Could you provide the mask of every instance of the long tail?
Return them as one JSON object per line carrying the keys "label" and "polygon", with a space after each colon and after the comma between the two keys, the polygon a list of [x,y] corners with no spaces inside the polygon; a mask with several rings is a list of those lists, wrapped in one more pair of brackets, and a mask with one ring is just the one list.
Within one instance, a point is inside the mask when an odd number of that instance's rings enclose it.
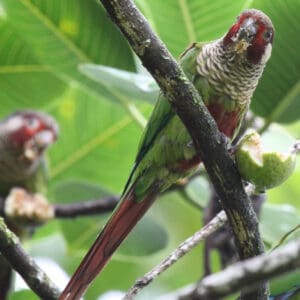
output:
{"label": "long tail", "polygon": [[114,213],[86,255],[59,298],[59,300],[79,300],[89,285],[104,267],[118,247],[145,213],[151,205],[156,197],[157,193],[153,193],[146,195],[143,201],[135,202],[134,187],[132,187],[126,194],[116,209]]}

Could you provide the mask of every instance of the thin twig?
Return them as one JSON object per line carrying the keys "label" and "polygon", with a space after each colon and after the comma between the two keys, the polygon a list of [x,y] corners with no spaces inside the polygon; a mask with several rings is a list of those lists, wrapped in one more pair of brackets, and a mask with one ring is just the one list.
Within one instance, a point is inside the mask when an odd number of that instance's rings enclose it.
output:
{"label": "thin twig", "polygon": [[54,204],[54,212],[55,218],[72,218],[82,216],[92,215],[99,214],[112,211],[118,203],[119,197],[117,196],[109,196],[96,200],[92,200],[86,201],[67,204]]}
{"label": "thin twig", "polygon": [[[124,300],[132,300],[139,291],[147,286],[163,272],[164,272],[180,259],[186,254],[188,253],[202,241],[208,237],[222,227],[227,221],[227,217],[223,209],[211,220],[202,228],[187,239],[183,242],[167,257],[151,270],[147,273],[141,278],[137,280],[135,284],[129,289],[124,298]],[[249,184],[246,188],[248,195],[253,194],[255,190],[255,186]]]}
{"label": "thin twig", "polygon": [[24,280],[31,289],[33,291],[42,299],[52,300],[56,300],[59,296],[60,292],[56,286],[51,282],[49,278],[39,267],[34,261],[25,251],[20,244],[18,239],[14,233],[9,230],[5,224],[4,220],[0,217],[0,252],[17,272],[21,275]]}
{"label": "thin twig", "polygon": [[174,251],[165,259],[157,266],[155,267],[141,278],[137,280],[135,284],[127,293],[124,298],[124,300],[129,300],[133,299],[136,294],[143,288],[146,286],[159,275],[170,267],[175,263],[182,257],[189,252],[203,240],[208,236],[217,230],[224,225],[227,220],[226,213],[222,211],[205,226],[178,246],[178,248]]}
{"label": "thin twig", "polygon": [[237,263],[218,273],[206,277],[195,286],[191,285],[185,287],[168,294],[158,297],[159,300],[172,300],[176,299],[181,300],[194,300],[199,299],[204,300],[219,299],[229,295],[245,287],[250,290],[261,280],[270,279],[284,273],[292,272],[295,270],[300,268],[300,239],[298,239],[278,248],[269,254],[264,254],[248,260]]}

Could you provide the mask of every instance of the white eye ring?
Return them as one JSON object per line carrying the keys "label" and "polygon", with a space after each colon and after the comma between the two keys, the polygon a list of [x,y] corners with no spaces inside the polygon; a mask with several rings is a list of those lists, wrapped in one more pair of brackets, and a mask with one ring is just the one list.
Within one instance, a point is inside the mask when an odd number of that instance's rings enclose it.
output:
{"label": "white eye ring", "polygon": [[19,130],[23,125],[23,122],[21,117],[19,116],[14,116],[16,117],[12,117],[7,120],[6,126],[7,130],[12,132],[13,131]]}
{"label": "white eye ring", "polygon": [[26,126],[29,127],[29,128],[34,130],[38,128],[39,126],[39,121],[35,118],[31,117],[31,118],[26,119]]}
{"label": "white eye ring", "polygon": [[273,34],[269,31],[265,31],[264,34],[265,41],[266,39],[267,41],[271,39],[272,35]]}

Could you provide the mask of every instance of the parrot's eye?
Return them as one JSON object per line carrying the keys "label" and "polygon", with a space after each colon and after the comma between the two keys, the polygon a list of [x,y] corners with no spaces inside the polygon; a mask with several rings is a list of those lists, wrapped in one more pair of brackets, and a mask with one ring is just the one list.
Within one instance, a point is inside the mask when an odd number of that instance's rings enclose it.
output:
{"label": "parrot's eye", "polygon": [[40,125],[38,120],[35,118],[27,118],[26,121],[26,126],[32,130],[34,130],[38,129],[39,125]]}
{"label": "parrot's eye", "polygon": [[270,31],[265,31],[263,34],[264,39],[267,41],[269,41],[270,40],[272,36],[272,32]]}

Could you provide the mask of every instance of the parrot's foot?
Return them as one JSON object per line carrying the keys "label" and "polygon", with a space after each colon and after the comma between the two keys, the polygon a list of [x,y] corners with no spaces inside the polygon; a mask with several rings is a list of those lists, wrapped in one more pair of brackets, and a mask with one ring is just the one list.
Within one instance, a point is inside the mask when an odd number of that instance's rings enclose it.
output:
{"label": "parrot's foot", "polygon": [[4,212],[7,218],[20,226],[37,226],[42,224],[46,222],[54,217],[54,210],[53,206],[49,204],[48,200],[42,195],[37,193],[35,194],[28,193],[27,191],[22,188],[12,188],[8,196],[5,201]]}
{"label": "parrot's foot", "polygon": [[221,143],[225,145],[226,145],[227,149],[229,145],[230,145],[231,141],[231,139],[223,133],[221,131],[220,135],[221,133]]}
{"label": "parrot's foot", "polygon": [[231,139],[223,133],[221,131],[221,143],[225,145],[230,155],[234,155],[236,148],[235,146],[231,144]]}

